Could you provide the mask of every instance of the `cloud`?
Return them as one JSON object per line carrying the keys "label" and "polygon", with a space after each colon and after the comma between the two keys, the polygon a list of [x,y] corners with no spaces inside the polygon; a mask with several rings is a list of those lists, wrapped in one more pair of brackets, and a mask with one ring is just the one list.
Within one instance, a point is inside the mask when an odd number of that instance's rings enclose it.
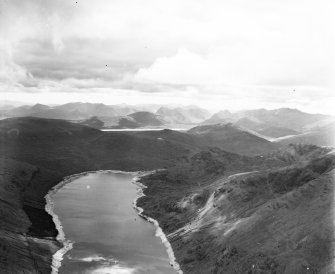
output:
{"label": "cloud", "polygon": [[[94,100],[94,93],[106,92],[120,99],[123,93],[125,100],[160,100],[213,105],[217,108],[232,105],[236,100],[240,100],[239,107],[272,106],[283,104],[294,106],[313,106],[316,110],[319,93],[325,98],[333,99],[334,79],[334,37],[333,0],[309,0],[239,0],[233,1],[209,0],[205,2],[201,0],[143,0],[97,0],[93,2],[89,0],[70,1],[66,0],[11,0],[1,1],[0,48],[0,92],[33,93],[37,100],[46,92],[52,102],[53,94],[93,94],[90,98]],[[291,90],[296,90],[294,97]]]}
{"label": "cloud", "polygon": [[163,57],[157,58],[153,64],[146,68],[140,69],[134,77],[138,82],[172,84],[181,84],[190,85],[194,84],[203,85],[217,85],[234,86],[259,85],[270,85],[287,86],[308,85],[324,87],[332,87],[334,70],[333,64],[329,62],[329,58],[330,52],[322,45],[317,45],[311,41],[302,48],[300,43],[293,44],[284,42],[279,39],[270,41],[265,41],[260,44],[249,43],[241,44],[237,46],[229,46],[218,48],[214,48],[205,54],[200,54],[184,49],[179,49],[175,55],[168,57]]}
{"label": "cloud", "polygon": [[157,58],[151,66],[147,68],[141,68],[134,77],[135,80],[139,82],[150,83],[175,84],[191,85],[194,84],[209,84],[222,82],[222,77],[219,77],[219,71],[215,70],[214,64],[209,60],[200,55],[191,52],[185,49],[179,49],[176,55],[169,57],[163,57]]}

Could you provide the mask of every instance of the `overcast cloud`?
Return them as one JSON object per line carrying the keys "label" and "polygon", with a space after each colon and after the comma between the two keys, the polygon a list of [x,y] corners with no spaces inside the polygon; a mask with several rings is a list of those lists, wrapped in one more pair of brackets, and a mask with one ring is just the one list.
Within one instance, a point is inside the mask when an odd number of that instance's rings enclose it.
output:
{"label": "overcast cloud", "polygon": [[334,6],[331,0],[229,0],[141,0],[24,0],[0,0],[0,91],[7,100],[20,100],[30,103],[64,103],[70,101],[102,102],[107,104],[122,103],[166,103],[195,104],[216,110],[223,109],[294,107],[313,112],[334,113],[335,92],[334,73],[335,56],[334,51]]}

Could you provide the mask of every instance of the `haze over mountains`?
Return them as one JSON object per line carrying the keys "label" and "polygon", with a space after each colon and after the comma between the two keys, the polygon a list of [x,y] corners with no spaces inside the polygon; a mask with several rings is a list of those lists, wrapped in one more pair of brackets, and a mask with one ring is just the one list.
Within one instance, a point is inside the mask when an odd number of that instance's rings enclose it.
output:
{"label": "haze over mountains", "polygon": [[289,143],[292,138],[298,139],[303,143],[313,143],[319,145],[331,145],[333,142],[331,137],[335,128],[335,119],[333,116],[321,114],[312,114],[300,111],[296,109],[284,108],[269,110],[264,109],[246,110],[231,112],[227,110],[223,110],[211,115],[209,111],[196,106],[181,106],[143,105],[111,105],[87,103],[68,103],[68,104],[53,106],[38,104],[30,106],[26,105],[17,107],[6,105],[1,108],[1,117],[23,117],[28,116],[55,119],[63,119],[100,129],[127,129],[150,128],[175,128],[188,129],[200,125],[210,125],[231,123],[235,127],[243,131],[246,131],[261,138],[274,142],[278,142]]}
{"label": "haze over mountains", "polygon": [[2,106],[1,113],[3,117],[22,117],[27,116],[48,118],[55,119],[62,119],[74,121],[86,120],[95,117],[104,122],[104,127],[133,128],[151,126],[174,125],[186,125],[199,123],[210,117],[210,113],[206,110],[200,108],[196,106],[178,107],[170,107],[155,105],[137,105],[133,106],[122,104],[124,105],[112,105],[85,103],[69,103],[64,105],[54,106],[50,106],[39,104],[31,106],[26,105],[18,107]]}
{"label": "haze over mountains", "polygon": [[233,113],[226,110],[217,113],[201,123],[204,125],[212,125],[220,123],[232,123],[236,126],[253,134],[274,142],[295,143],[294,139],[307,144],[311,143],[323,146],[330,146],[334,145],[335,120],[332,116],[320,114],[312,114],[303,112],[296,109],[284,108],[270,110],[262,109],[241,111]]}
{"label": "haze over mountains", "polygon": [[[138,274],[162,274],[159,268],[151,273],[145,269],[139,271],[134,264],[126,264],[107,246],[102,230],[108,233],[115,228],[103,221],[112,205],[104,206],[97,192],[95,206],[101,206],[99,217],[86,218],[84,211],[78,214],[71,210],[89,208],[91,202],[83,196],[83,203],[77,204],[73,195],[64,196],[63,205],[69,204],[69,220],[79,225],[81,229],[73,229],[74,234],[88,233],[82,244],[73,238],[81,258],[73,253],[65,253],[62,262],[59,255],[64,252],[63,234],[56,222],[62,222],[66,240],[72,240],[67,234],[66,223],[51,214],[46,195],[61,182],[90,172],[125,171],[139,171],[136,176],[143,188],[141,198],[128,205],[142,207],[144,215],[156,220],[166,237],[163,244],[170,245],[168,252],[179,265],[183,274],[335,274],[335,135],[334,26],[334,0],[314,1],[245,0],[239,1],[167,0],[97,0],[53,0],[0,0],[0,194],[0,274],[48,274],[57,272],[55,265],[65,264],[70,255],[79,267],[69,274],[125,273]],[[136,231],[138,219],[131,215],[121,227],[132,226]],[[123,257],[130,256],[130,237],[119,238],[126,246]],[[133,255],[134,259],[157,260],[155,256]],[[94,193],[94,188],[83,184],[82,191]],[[94,234],[101,252],[97,250],[89,234]],[[108,197],[110,188],[101,191]],[[146,240],[136,238],[139,246]]]}
{"label": "haze over mountains", "polygon": [[226,110],[217,113],[207,120],[202,123],[205,124],[213,124],[225,122],[232,122],[238,124],[242,126],[248,125],[253,128],[261,130],[262,126],[267,125],[271,125],[275,128],[285,128],[289,130],[296,131],[301,131],[305,129],[305,127],[316,122],[324,120],[330,118],[330,115],[316,114],[311,114],[300,111],[296,109],[284,108],[269,110],[264,109],[248,110],[239,111],[235,113],[232,113]]}

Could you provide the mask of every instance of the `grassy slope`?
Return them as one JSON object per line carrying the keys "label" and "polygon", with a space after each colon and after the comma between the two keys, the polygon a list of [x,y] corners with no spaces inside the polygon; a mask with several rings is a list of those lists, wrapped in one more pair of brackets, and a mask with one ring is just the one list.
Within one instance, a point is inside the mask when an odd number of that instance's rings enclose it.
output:
{"label": "grassy slope", "polygon": [[[305,273],[331,273],[334,238],[332,217],[333,195],[333,181],[335,162],[335,156],[327,153],[327,149],[321,149],[314,146],[292,146],[287,150],[261,159],[247,158],[243,159],[227,155],[199,155],[195,161],[191,161],[181,169],[172,168],[143,179],[143,183],[150,187],[145,190],[146,197],[141,198],[138,204],[145,209],[145,214],[156,218],[168,234],[176,255],[185,273],[284,273],[288,274]],[[216,168],[217,172],[205,172],[207,165],[213,167],[212,161],[220,161]],[[243,174],[229,177],[231,173],[242,172],[258,169],[257,173]]]}
{"label": "grassy slope", "polygon": [[[223,269],[228,269],[226,273],[244,273],[233,270],[225,265],[251,267],[245,261],[244,239],[230,243],[224,241],[225,237],[212,235],[211,227],[216,225],[206,220],[223,220],[222,229],[226,228],[224,221],[224,213],[232,208],[236,210],[242,205],[251,206],[250,214],[259,210],[248,199],[256,193],[259,200],[274,201],[267,192],[263,193],[264,183],[255,186],[252,182],[249,190],[244,181],[228,180],[227,176],[239,172],[284,167],[297,161],[306,163],[312,158],[323,157],[324,152],[314,148],[286,151],[264,157],[249,157],[223,151],[217,148],[201,151],[210,144],[205,144],[192,134],[182,134],[169,131],[162,131],[156,135],[112,133],[103,132],[58,120],[50,120],[34,118],[20,118],[0,121],[0,153],[2,157],[0,196],[1,221],[0,226],[1,247],[0,252],[0,265],[3,273],[19,273],[25,270],[31,273],[49,273],[51,255],[57,247],[57,243],[52,238],[57,234],[52,219],[44,212],[44,197],[48,190],[67,175],[90,170],[106,169],[141,170],[168,167],[167,173],[160,173],[153,178],[147,179],[143,182],[150,186],[146,191],[147,197],[140,200],[147,213],[159,220],[166,232],[171,233],[189,223],[200,230],[196,233],[188,232],[189,238],[180,233],[176,233],[172,243],[177,255],[186,273],[216,273],[225,273]],[[213,205],[205,207],[215,190],[221,202],[223,184],[234,186],[241,184],[228,194],[235,203],[227,209],[216,200],[221,209]],[[320,202],[319,207],[314,208],[323,221],[329,213],[329,204]],[[301,189],[314,179],[310,174],[304,180],[293,172],[293,178],[298,178],[302,185],[293,185],[292,191]],[[317,186],[332,187],[318,172],[315,180],[322,180]],[[301,204],[301,214],[305,215],[307,225],[310,212],[306,205]],[[251,235],[259,230],[255,228],[240,235]],[[275,193],[277,200],[286,193]],[[329,199],[330,192],[327,188],[325,199]],[[242,252],[235,261],[235,252]],[[15,263],[16,258],[22,258],[19,263]],[[231,210],[232,215],[240,213]],[[200,218],[198,212],[199,208],[202,212]],[[228,258],[219,259],[227,254]],[[283,225],[289,220],[283,219]],[[300,204],[300,199],[294,202]],[[285,231],[285,225],[281,230]],[[252,256],[258,253],[252,252]]]}
{"label": "grassy slope", "polygon": [[[1,239],[0,256],[1,273],[20,273],[26,270],[30,273],[50,273],[50,263],[51,257],[58,245],[53,239],[57,234],[51,218],[44,210],[45,202],[44,197],[50,188],[60,182],[64,176],[86,171],[104,169],[137,170],[149,170],[169,166],[179,158],[190,153],[190,150],[185,148],[181,145],[116,133],[105,133],[93,129],[59,120],[50,120],[35,118],[17,118],[0,121],[0,153],[1,157],[0,206],[0,235]],[[19,263],[15,263],[16,258],[21,258]]]}
{"label": "grassy slope", "polygon": [[153,132],[144,132],[130,133],[146,138],[157,140],[158,137],[163,141],[167,141],[194,147],[201,149],[206,149],[210,147],[217,147],[227,151],[250,156],[267,153],[274,151],[280,147],[280,145],[272,143],[262,138],[256,136],[248,132],[238,129],[231,124],[219,125],[198,126],[193,128],[186,132],[178,132],[170,130],[165,130]]}
{"label": "grassy slope", "polygon": [[320,128],[319,130],[318,128],[313,130],[313,131],[281,139],[278,140],[278,143],[282,145],[286,145],[291,143],[312,144],[313,144],[321,146],[335,146],[335,125],[329,125],[331,126]]}
{"label": "grassy slope", "polygon": [[198,126],[193,128],[188,131],[188,133],[199,139],[208,146],[216,146],[224,150],[236,153],[240,153],[246,155],[254,155],[267,153],[275,150],[279,148],[278,144],[272,143],[264,139],[245,131],[243,131],[231,124],[218,124],[216,125],[210,125]]}

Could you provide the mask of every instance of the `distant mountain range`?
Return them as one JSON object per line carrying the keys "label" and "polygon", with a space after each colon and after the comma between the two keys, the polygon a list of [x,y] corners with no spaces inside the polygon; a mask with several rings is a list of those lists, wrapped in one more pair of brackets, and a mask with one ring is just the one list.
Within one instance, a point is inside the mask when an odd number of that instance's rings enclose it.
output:
{"label": "distant mountain range", "polygon": [[124,129],[131,128],[129,129],[135,128],[148,127],[158,127],[162,126],[166,124],[163,118],[163,117],[153,113],[144,111],[138,111],[140,112],[135,112],[124,117],[120,117],[119,121],[118,119],[118,124],[114,126],[111,127],[114,128],[126,128]]}
{"label": "distant mountain range", "polygon": [[[278,109],[271,110],[261,109],[239,111],[234,113],[232,113],[226,110],[217,113],[212,116],[208,119],[202,122],[205,124],[212,124],[232,122],[243,126],[247,126],[254,130],[261,130],[267,127],[272,127],[277,129],[277,130],[272,137],[281,137],[277,135],[281,135],[279,134],[280,128],[287,130],[297,131],[299,132],[304,130],[308,125],[324,120],[331,118],[329,115],[317,114],[312,114],[300,111],[301,110],[286,108],[282,108]],[[271,131],[267,133],[271,133]]]}
{"label": "distant mountain range", "polygon": [[211,116],[208,111],[196,106],[178,107],[166,107],[150,105],[140,105],[136,106],[124,105],[111,105],[87,103],[69,103],[64,105],[54,106],[50,106],[39,104],[31,106],[26,105],[18,107],[3,106],[1,110],[2,116],[7,118],[14,117],[23,117],[28,116],[52,119],[63,119],[82,123],[86,125],[90,125],[91,118],[95,116],[95,121],[99,120],[103,123],[102,127],[123,128],[134,128],[152,126],[175,125],[191,125],[198,124]]}
{"label": "distant mountain range", "polygon": [[191,107],[186,107],[182,108],[182,107],[173,108],[165,107],[161,107],[156,113],[164,117],[165,121],[172,124],[196,124],[201,122],[210,117],[210,113],[206,110],[193,106]]}
{"label": "distant mountain range", "polygon": [[334,131],[335,120],[332,116],[320,114],[314,114],[306,113],[296,109],[284,108],[272,110],[261,109],[241,111],[233,113],[226,110],[217,113],[213,115],[208,119],[202,122],[203,125],[209,125],[221,123],[231,123],[241,129],[268,140],[276,142],[282,142],[287,144],[291,142],[294,143],[299,142],[306,143],[310,143],[323,146],[327,146],[335,144],[335,142],[331,137]]}
{"label": "distant mountain range", "polygon": [[135,107],[133,107],[122,105],[118,105],[108,106],[104,104],[80,103],[69,103],[64,105],[54,106],[50,106],[38,104],[31,106],[22,106],[14,108],[4,112],[4,116],[9,117],[17,117],[28,116],[45,118],[54,119],[77,120],[89,119],[93,116],[103,116],[112,117],[126,115],[138,111]]}
{"label": "distant mountain range", "polygon": [[38,104],[30,106],[26,106],[12,107],[8,105],[1,106],[1,113],[3,117],[23,117],[28,116],[55,119],[62,119],[99,129],[103,128],[118,129],[159,128],[179,128],[188,129],[197,126],[224,124],[230,123],[234,127],[258,137],[274,142],[281,142],[286,144],[290,142],[294,142],[311,143],[323,146],[333,145],[332,135],[335,127],[335,118],[328,115],[306,113],[296,109],[284,108],[269,110],[264,109],[246,110],[235,112],[224,110],[211,115],[207,110],[194,106],[177,107],[154,105],[138,105],[132,106],[124,104],[120,105],[111,105],[87,103],[69,103],[64,105],[52,106]]}
{"label": "distant mountain range", "polygon": [[271,137],[276,138],[289,135],[296,135],[300,133],[301,132],[288,128],[276,126],[272,126],[271,124],[267,123],[257,122],[245,117],[240,119],[236,122],[233,124],[241,128],[245,128],[246,130],[253,131],[258,134],[262,136]]}

